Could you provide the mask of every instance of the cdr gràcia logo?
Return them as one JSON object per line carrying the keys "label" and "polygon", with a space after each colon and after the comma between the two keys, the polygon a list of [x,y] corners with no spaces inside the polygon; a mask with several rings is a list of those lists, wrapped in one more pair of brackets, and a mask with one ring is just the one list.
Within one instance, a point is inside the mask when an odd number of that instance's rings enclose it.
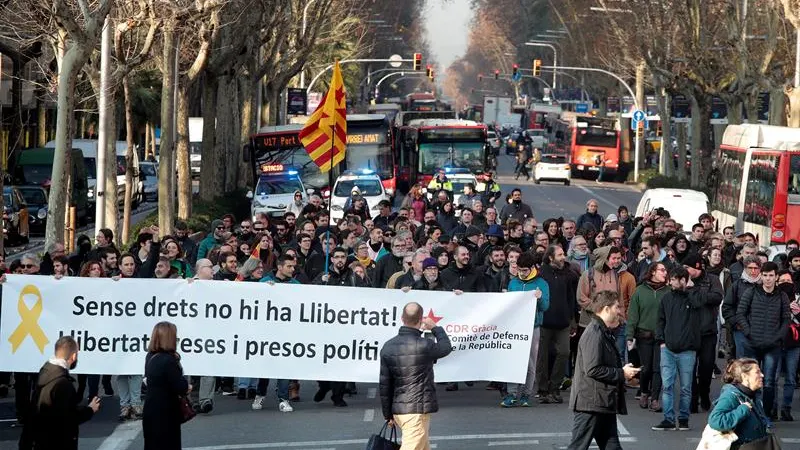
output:
{"label": "cdr gr\u00e0cia logo", "polygon": [[[488,332],[492,332],[497,330],[497,326],[492,324],[449,324],[443,325],[447,334],[454,333],[454,334],[469,333],[474,334]],[[433,310],[431,309],[425,317],[432,319],[438,326],[443,317],[444,316],[436,316]]]}

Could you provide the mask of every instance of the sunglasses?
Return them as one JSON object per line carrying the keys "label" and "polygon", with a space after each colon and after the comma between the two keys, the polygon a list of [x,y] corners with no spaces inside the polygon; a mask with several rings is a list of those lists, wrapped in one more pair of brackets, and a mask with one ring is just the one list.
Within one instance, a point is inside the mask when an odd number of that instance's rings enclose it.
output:
{"label": "sunglasses", "polygon": [[36,267],[35,265],[31,264],[21,264],[20,267],[26,269],[28,269]]}
{"label": "sunglasses", "polygon": [[216,227],[216,230],[223,230],[226,228],[223,226],[220,226]]}

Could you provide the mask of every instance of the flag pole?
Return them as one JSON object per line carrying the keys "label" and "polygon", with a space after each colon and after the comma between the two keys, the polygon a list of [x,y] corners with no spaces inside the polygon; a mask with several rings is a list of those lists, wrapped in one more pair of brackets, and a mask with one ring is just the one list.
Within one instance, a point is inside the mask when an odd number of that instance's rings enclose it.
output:
{"label": "flag pole", "polygon": [[[331,127],[332,128],[331,141],[329,164],[330,164],[328,173],[329,189],[329,215],[330,213],[330,207],[333,195],[334,182],[333,177],[333,160],[335,144],[335,137],[336,123],[334,122]],[[325,258],[325,274],[329,275],[329,267],[330,249],[329,245],[330,229],[330,219],[326,231],[326,238],[325,247],[326,251]]]}

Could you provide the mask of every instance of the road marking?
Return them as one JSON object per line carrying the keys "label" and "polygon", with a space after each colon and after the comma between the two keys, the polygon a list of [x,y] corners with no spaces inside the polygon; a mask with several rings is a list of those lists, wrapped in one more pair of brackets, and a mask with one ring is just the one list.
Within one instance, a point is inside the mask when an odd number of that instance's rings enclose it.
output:
{"label": "road marking", "polygon": [[376,398],[377,392],[377,388],[369,388],[367,392],[367,397],[368,399],[372,399]]}
{"label": "road marking", "polygon": [[577,187],[610,206],[615,210],[617,209],[619,205],[617,205],[610,201],[606,198],[598,194],[592,190],[582,185],[577,185]]}
{"label": "road marking", "polygon": [[113,433],[104,440],[97,450],[125,450],[135,441],[142,429],[142,421],[136,421],[134,422],[127,422],[116,427]]}
{"label": "road marking", "polygon": [[800,443],[800,438],[782,438],[781,441],[785,443]]}
{"label": "road marking", "polygon": [[[184,450],[240,450],[255,449],[278,448],[300,448],[330,446],[353,445],[362,445],[367,443],[368,439],[351,439],[347,440],[310,441],[296,442],[271,442],[248,444],[238,444],[192,447],[184,448]],[[429,439],[433,441],[487,440],[533,439],[538,438],[558,438],[571,437],[571,432],[552,432],[550,433],[520,433],[498,434],[478,434],[433,436]],[[620,441],[629,442],[636,442],[636,438],[626,437],[628,438],[620,438]],[[436,444],[431,444],[431,448],[436,448]]]}
{"label": "road marking", "polygon": [[366,422],[371,422],[374,420],[375,414],[375,410],[373,409],[367,409],[366,411],[365,409],[363,421]]}
{"label": "road marking", "polygon": [[540,443],[539,440],[518,440],[516,441],[497,441],[489,442],[488,445],[489,447],[498,446],[510,446],[533,445],[537,445]]}
{"label": "road marking", "polygon": [[620,436],[628,436],[631,434],[630,433],[620,420],[617,417],[617,421],[618,431]]}
{"label": "road marking", "polygon": [[0,419],[0,423],[9,422],[14,422],[17,420],[15,419]]}

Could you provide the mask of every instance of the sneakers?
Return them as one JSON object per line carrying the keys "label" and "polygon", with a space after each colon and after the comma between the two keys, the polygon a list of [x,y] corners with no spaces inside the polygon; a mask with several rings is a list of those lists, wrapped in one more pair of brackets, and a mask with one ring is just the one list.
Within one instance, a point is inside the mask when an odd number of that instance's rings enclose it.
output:
{"label": "sneakers", "polygon": [[333,405],[336,407],[346,407],[349,405],[342,399],[332,399]]}
{"label": "sneakers", "polygon": [[505,408],[514,407],[518,406],[518,402],[516,398],[511,395],[507,395],[500,404],[500,406]]}
{"label": "sneakers", "polygon": [[571,378],[564,378],[564,379],[561,383],[559,390],[563,391],[567,390],[571,387],[572,383],[572,382]]}
{"label": "sneakers", "polygon": [[662,422],[650,428],[653,430],[656,431],[668,431],[675,430],[676,428],[675,424],[676,423],[665,420],[662,421]]}
{"label": "sneakers", "polygon": [[523,395],[522,397],[521,395],[519,402],[519,406],[524,407],[530,407],[531,405],[529,398],[527,395]]}
{"label": "sneakers", "polygon": [[328,392],[328,390],[324,389],[319,389],[315,395],[314,394],[313,401],[316,402],[321,402],[326,396]]}
{"label": "sneakers", "polygon": [[118,420],[121,422],[127,421],[131,416],[131,408],[127,406],[123,406],[125,407],[121,407],[120,415],[118,416]]}
{"label": "sneakers", "polygon": [[450,392],[454,391],[458,391],[458,384],[456,383],[450,383],[446,386],[445,390]]}
{"label": "sneakers", "polygon": [[690,430],[689,423],[688,419],[679,419],[678,424],[678,430],[683,431],[685,431]]}
{"label": "sneakers", "polygon": [[552,394],[548,393],[549,394],[541,394],[539,398],[539,404],[559,404],[564,402],[560,395],[556,394]]}
{"label": "sneakers", "polygon": [[208,414],[213,411],[213,403],[210,401],[205,401],[200,407],[199,411],[204,414]]}
{"label": "sneakers", "polygon": [[293,412],[294,410],[289,401],[287,400],[281,400],[278,406],[279,411],[284,413]]}
{"label": "sneakers", "polygon": [[660,401],[656,398],[650,400],[649,410],[653,412],[662,412],[663,409],[662,409]]}
{"label": "sneakers", "polygon": [[141,406],[133,406],[131,407],[131,411],[130,418],[133,420],[141,420],[143,416],[143,407]]}
{"label": "sneakers", "polygon": [[256,395],[252,403],[251,408],[254,410],[260,410],[263,408],[263,404],[264,396]]}

